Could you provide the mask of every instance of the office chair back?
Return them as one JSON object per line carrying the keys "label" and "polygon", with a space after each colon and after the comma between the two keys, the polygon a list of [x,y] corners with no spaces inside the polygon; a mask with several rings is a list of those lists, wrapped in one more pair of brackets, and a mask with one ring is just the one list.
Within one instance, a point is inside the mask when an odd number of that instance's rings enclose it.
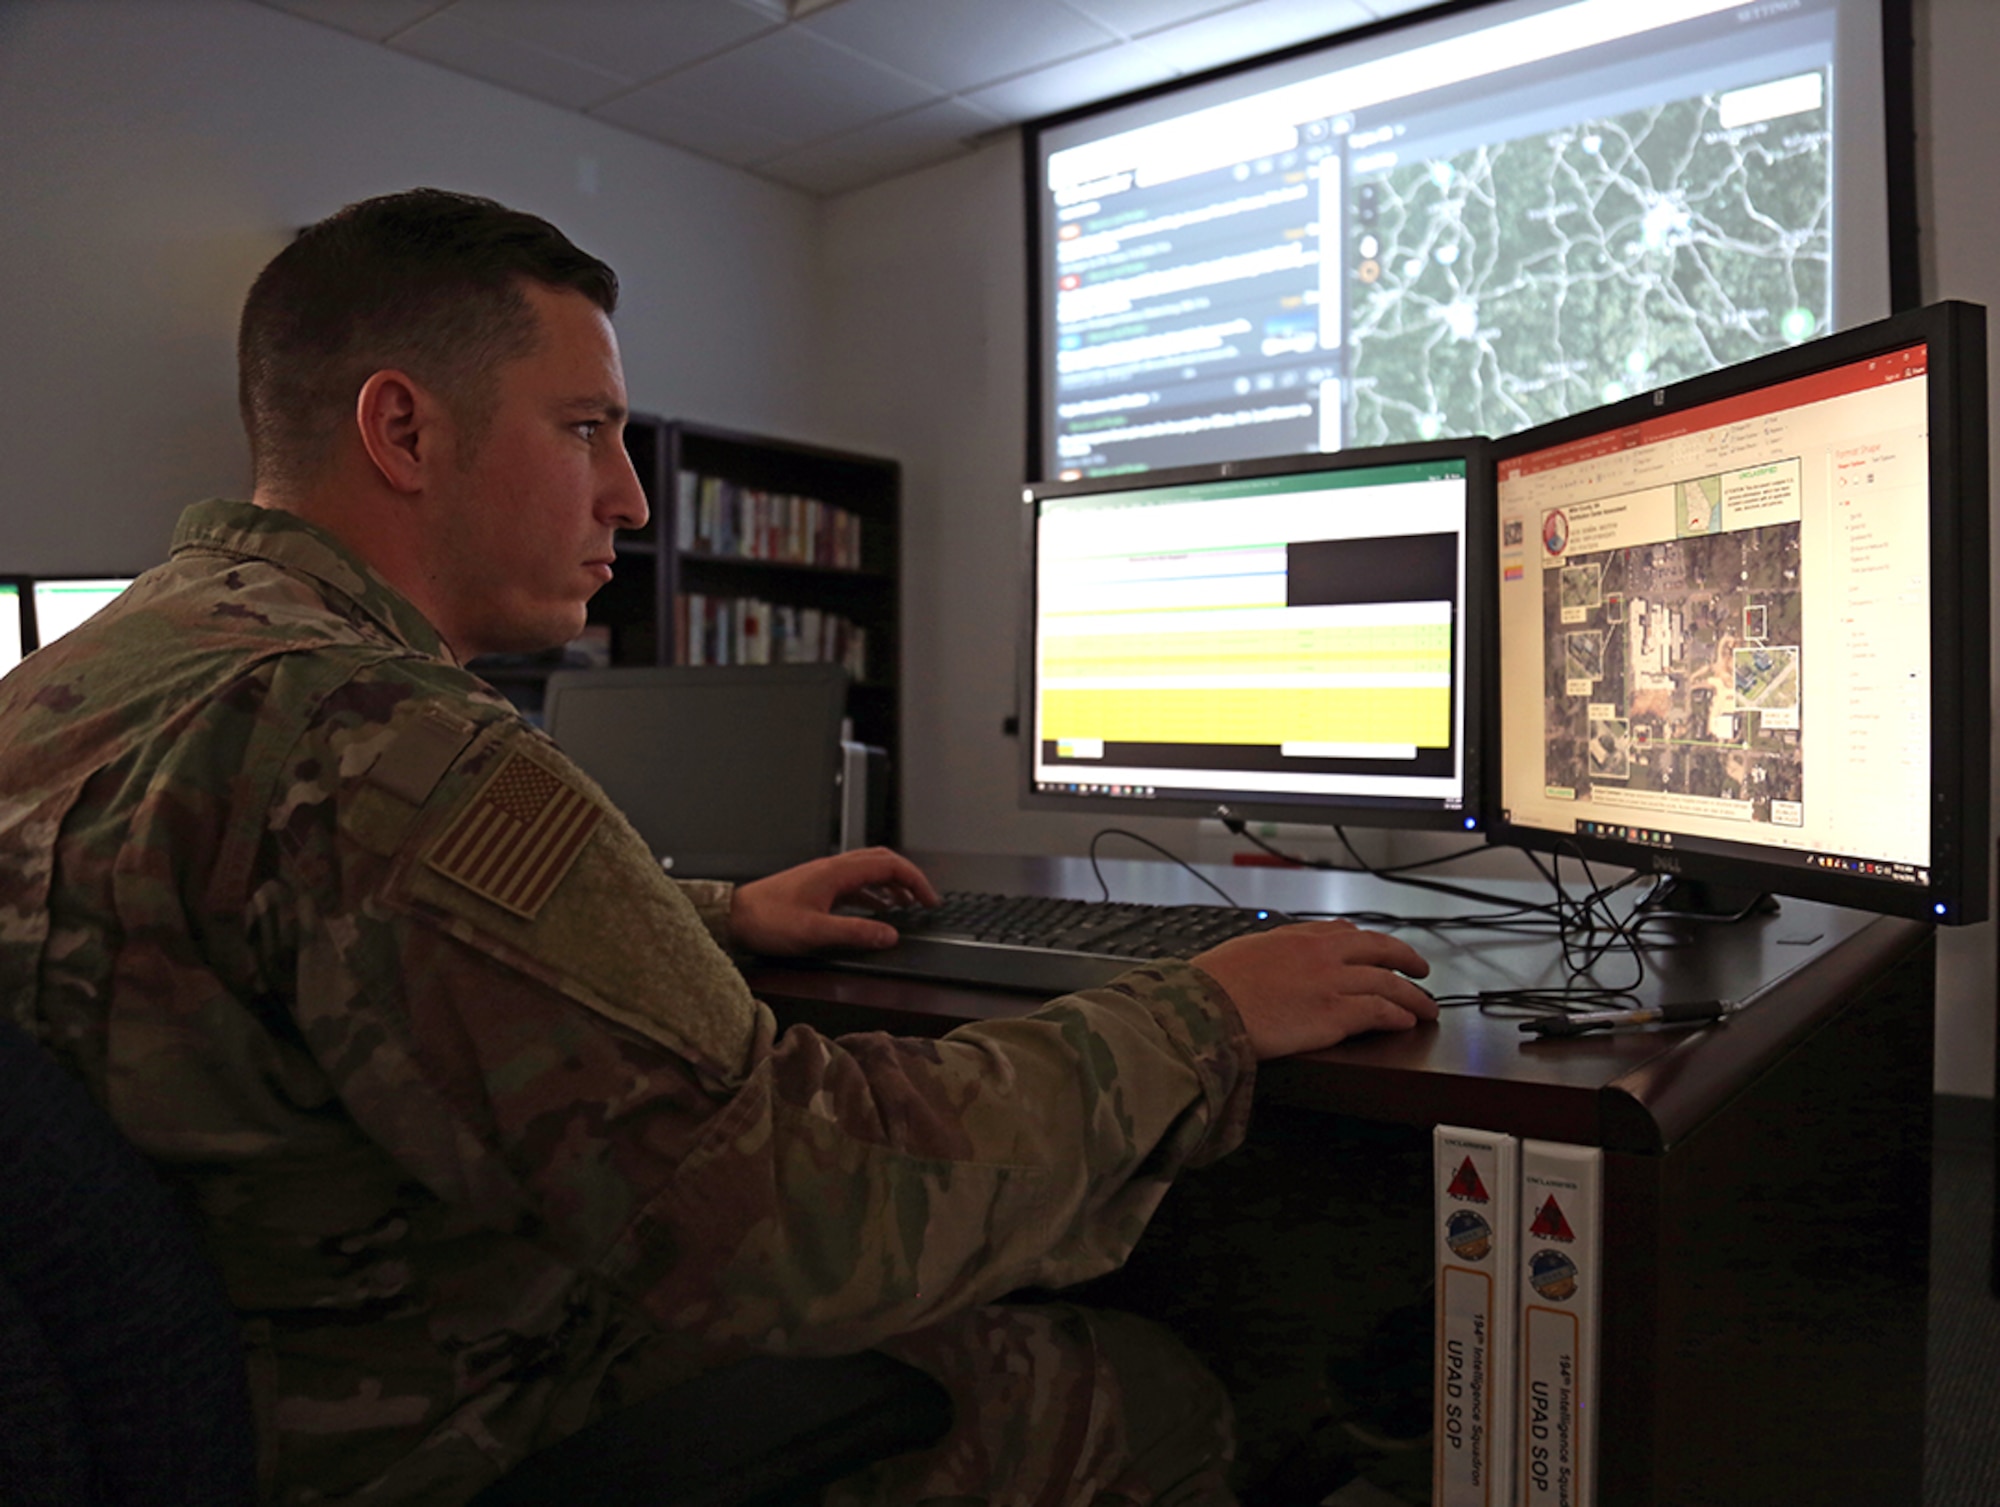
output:
{"label": "office chair back", "polygon": [[0,1499],[46,1507],[107,1507],[131,1503],[217,1507],[256,1500],[256,1448],[240,1327],[189,1218],[172,1193],[76,1080],[10,1019],[0,1013]]}

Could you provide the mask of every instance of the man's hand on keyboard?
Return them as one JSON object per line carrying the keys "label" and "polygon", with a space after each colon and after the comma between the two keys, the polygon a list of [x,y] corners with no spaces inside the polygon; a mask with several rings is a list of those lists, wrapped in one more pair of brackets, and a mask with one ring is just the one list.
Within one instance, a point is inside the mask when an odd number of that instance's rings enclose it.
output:
{"label": "man's hand on keyboard", "polygon": [[729,918],[734,941],[747,950],[773,955],[791,955],[829,948],[877,949],[894,946],[899,937],[894,927],[865,917],[831,913],[837,904],[858,902],[883,907],[938,904],[939,896],[925,876],[910,860],[886,848],[869,848],[818,859],[742,885],[735,889]]}
{"label": "man's hand on keyboard", "polygon": [[1438,1017],[1437,1001],[1405,975],[1425,976],[1430,965],[1404,941],[1342,921],[1300,923],[1229,940],[1191,959],[1227,991],[1243,1019],[1253,1049],[1260,1060],[1327,1047],[1362,1031],[1407,1029]]}

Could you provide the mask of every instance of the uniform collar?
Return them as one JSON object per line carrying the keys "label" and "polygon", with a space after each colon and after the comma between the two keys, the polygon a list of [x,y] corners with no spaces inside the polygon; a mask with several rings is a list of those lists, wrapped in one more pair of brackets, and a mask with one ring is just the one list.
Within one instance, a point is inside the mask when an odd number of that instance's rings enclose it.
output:
{"label": "uniform collar", "polygon": [[309,577],[322,588],[347,599],[401,643],[427,655],[457,663],[457,657],[424,615],[370,566],[328,531],[291,513],[228,499],[212,499],[189,506],[182,514],[172,539],[171,552],[212,551],[269,562],[286,570]]}

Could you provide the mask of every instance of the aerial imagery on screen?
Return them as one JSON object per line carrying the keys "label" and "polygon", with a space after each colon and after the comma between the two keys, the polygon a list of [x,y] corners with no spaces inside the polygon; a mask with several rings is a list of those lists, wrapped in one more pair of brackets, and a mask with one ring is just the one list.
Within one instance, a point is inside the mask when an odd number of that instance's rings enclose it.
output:
{"label": "aerial imagery on screen", "polygon": [[1468,434],[1500,436],[1810,339],[1865,310],[1850,288],[1877,249],[1853,218],[1867,197],[1848,181],[1866,154],[1853,100],[1878,85],[1845,43],[1836,0],[1746,6],[1712,1],[1516,0],[1206,85],[1185,100],[1151,99],[1043,133],[1043,463],[1050,477],[1069,478],[1254,456],[1404,443]]}

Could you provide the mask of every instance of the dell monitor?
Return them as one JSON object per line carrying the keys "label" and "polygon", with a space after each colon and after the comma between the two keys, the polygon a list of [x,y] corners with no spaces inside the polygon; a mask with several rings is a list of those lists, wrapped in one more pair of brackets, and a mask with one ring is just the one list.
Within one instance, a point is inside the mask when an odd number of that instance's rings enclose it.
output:
{"label": "dell monitor", "polygon": [[1025,804],[1030,807],[1249,818],[1314,823],[1477,830],[1483,825],[1480,643],[1490,610],[1487,572],[1472,566],[1490,553],[1490,469],[1484,441],[1460,441],[1233,462],[1121,477],[1035,484],[1025,489],[1029,594],[1021,654]]}
{"label": "dell monitor", "polygon": [[1498,840],[1741,889],[1781,893],[1944,923],[1979,922],[1987,911],[1988,698],[1987,383],[1983,309],[1951,302],[1894,317],[1522,433],[1497,443]]}
{"label": "dell monitor", "polygon": [[92,616],[113,600],[131,584],[132,578],[40,576],[33,581],[31,594],[34,647],[45,647]]}

